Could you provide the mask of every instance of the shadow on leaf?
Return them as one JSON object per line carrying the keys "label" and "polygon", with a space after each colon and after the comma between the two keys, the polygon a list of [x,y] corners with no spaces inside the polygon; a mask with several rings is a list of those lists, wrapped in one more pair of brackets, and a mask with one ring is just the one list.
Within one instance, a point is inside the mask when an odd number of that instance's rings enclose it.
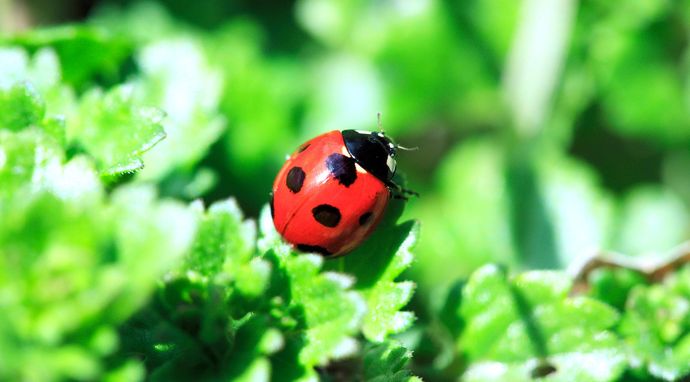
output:
{"label": "shadow on leaf", "polygon": [[384,217],[374,233],[353,252],[335,261],[326,262],[326,269],[341,271],[355,276],[357,280],[355,288],[367,288],[372,286],[377,282],[388,267],[415,224],[415,221],[408,221],[396,226],[397,219],[402,215],[404,202],[397,200],[392,200]]}

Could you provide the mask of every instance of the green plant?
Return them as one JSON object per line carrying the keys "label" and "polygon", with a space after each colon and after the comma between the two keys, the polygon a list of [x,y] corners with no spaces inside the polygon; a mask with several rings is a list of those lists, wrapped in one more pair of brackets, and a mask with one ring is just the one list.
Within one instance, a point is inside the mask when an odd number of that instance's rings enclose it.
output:
{"label": "green plant", "polygon": [[[155,89],[172,89],[177,78],[149,78],[145,72],[130,83],[103,90],[95,88],[78,93],[60,76],[58,60],[52,49],[44,48],[31,55],[22,49],[12,48],[0,51],[3,62],[17,62],[14,72],[5,72],[0,96],[3,119],[0,140],[2,191],[0,237],[2,271],[0,282],[7,319],[0,326],[0,350],[9,355],[0,364],[0,378],[12,380],[106,379],[125,380],[144,377],[156,379],[195,378],[252,380],[312,380],[331,360],[360,356],[351,372],[370,378],[410,380],[403,368],[410,354],[389,337],[411,325],[413,314],[399,311],[412,296],[413,283],[393,281],[412,261],[411,249],[418,231],[412,222],[396,225],[400,207],[394,208],[374,239],[349,258],[332,262],[340,266],[340,271],[323,269],[324,260],[316,255],[297,255],[279,239],[267,210],[262,213],[259,235],[255,221],[245,220],[233,199],[216,202],[207,209],[198,201],[189,205],[160,197],[146,180],[151,176],[147,169],[136,181],[124,181],[122,177],[165,155],[178,164],[180,149],[150,156],[147,152],[165,137],[164,126],[172,125],[167,138],[197,132],[200,126],[177,121],[178,110],[167,116],[159,108],[142,105],[142,100],[155,99]],[[52,104],[52,92],[71,96]],[[50,77],[50,82],[33,84],[40,75]],[[41,368],[34,367],[39,359],[46,359]],[[145,49],[141,59],[148,63]]]}
{"label": "green plant", "polygon": [[[660,252],[688,239],[690,192],[688,142],[685,77],[687,6],[670,2],[629,2],[619,7],[600,1],[581,3],[575,12],[555,12],[573,25],[569,39],[550,43],[564,46],[553,84],[536,82],[514,94],[538,90],[550,98],[537,127],[524,124],[521,106],[535,97],[513,98],[504,71],[521,69],[517,29],[523,28],[522,2],[504,1],[360,2],[298,0],[292,12],[267,12],[251,2],[189,4],[178,0],[133,4],[119,9],[115,0],[102,2],[83,22],[21,31],[0,38],[0,380],[58,381],[62,380],[405,381],[670,381],[687,379],[690,325],[690,269],[677,263],[662,281],[628,267],[601,268],[588,273],[582,293],[565,270],[590,250],[611,249],[633,255]],[[334,128],[374,128],[376,111],[383,111],[383,125],[401,144],[422,149],[400,155],[401,176],[423,195],[405,203],[394,199],[375,234],[348,256],[332,260],[293,251],[275,232],[266,203],[272,179],[287,153],[305,139]]]}

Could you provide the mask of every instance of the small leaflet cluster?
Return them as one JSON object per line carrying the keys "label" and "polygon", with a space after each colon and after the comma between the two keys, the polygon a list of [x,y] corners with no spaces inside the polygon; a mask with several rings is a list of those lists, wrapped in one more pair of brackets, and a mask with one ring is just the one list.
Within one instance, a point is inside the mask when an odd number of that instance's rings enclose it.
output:
{"label": "small leaflet cluster", "polygon": [[[382,227],[381,237],[396,236],[383,250],[390,252],[378,266],[382,277],[364,288],[354,288],[359,275],[324,269],[324,258],[313,254],[297,254],[278,239],[265,208],[258,231],[255,221],[245,219],[234,200],[228,198],[205,207],[199,200],[190,204],[160,197],[152,184],[179,166],[197,161],[225,127],[216,109],[217,83],[204,63],[199,47],[185,39],[153,44],[136,52],[143,71],[131,81],[108,87],[83,87],[92,70],[99,71],[100,62],[82,72],[61,71],[62,56],[51,45],[75,44],[108,48],[107,35],[77,28],[70,41],[62,28],[54,34],[27,35],[13,41],[36,51],[15,47],[0,49],[0,215],[0,305],[7,317],[0,324],[0,352],[7,355],[0,363],[0,380],[173,380],[202,378],[246,381],[291,380],[315,380],[329,373],[327,365],[335,360],[350,359],[354,366],[343,371],[358,378],[413,380],[406,368],[411,353],[390,337],[413,322],[410,312],[389,325],[378,323],[370,336],[373,303],[388,306],[383,312],[392,317],[411,297],[412,286],[407,282],[404,294],[392,287],[393,281],[411,262],[410,248],[418,235],[411,223]],[[210,91],[206,98],[183,98],[184,108],[175,108],[166,94],[187,86],[177,82],[176,70],[194,71],[196,67],[199,93]],[[160,71],[157,60],[184,49],[195,59]],[[135,178],[121,177],[137,171]],[[379,290],[373,299],[369,290]],[[359,337],[363,331],[371,341]]]}

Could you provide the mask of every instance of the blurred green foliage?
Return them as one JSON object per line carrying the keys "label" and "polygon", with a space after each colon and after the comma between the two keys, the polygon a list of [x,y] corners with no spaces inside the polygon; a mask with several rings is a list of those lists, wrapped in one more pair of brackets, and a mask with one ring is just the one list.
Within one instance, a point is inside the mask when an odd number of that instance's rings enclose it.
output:
{"label": "blurred green foliage", "polygon": [[[567,297],[570,284],[561,272],[601,249],[654,258],[688,239],[690,229],[690,115],[687,60],[690,8],[687,1],[609,1],[393,0],[197,1],[70,0],[64,2],[0,0],[0,83],[0,306],[7,317],[0,325],[1,380],[112,380],[192,378],[247,380],[415,380],[414,373],[428,380],[492,380],[530,380],[542,375],[547,380],[673,380],[686,375],[688,275],[684,270],[654,286],[633,270],[594,272],[588,297]],[[399,152],[399,167],[407,186],[422,194],[406,203],[394,203],[377,235],[348,257],[329,262],[310,255],[296,256],[277,238],[264,208],[274,177],[288,153],[307,138],[334,129],[376,129],[376,113],[381,111],[383,128],[402,145],[420,149]],[[496,267],[480,268],[491,261],[526,273],[513,277]],[[600,366],[582,375],[574,367],[585,358]],[[43,369],[30,366],[43,359],[50,360]],[[499,335],[501,344],[486,344]]]}

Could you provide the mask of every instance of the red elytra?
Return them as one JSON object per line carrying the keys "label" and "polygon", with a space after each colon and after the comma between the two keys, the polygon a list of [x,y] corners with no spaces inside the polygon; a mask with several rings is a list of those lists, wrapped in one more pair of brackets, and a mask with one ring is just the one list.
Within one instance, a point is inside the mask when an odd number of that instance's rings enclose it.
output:
{"label": "red elytra", "polygon": [[304,144],[290,156],[276,177],[272,190],[271,211],[275,228],[285,240],[300,251],[318,253],[330,257],[336,257],[351,251],[372,233],[383,216],[391,194],[390,187],[395,185],[391,180],[395,170],[395,161],[391,158],[395,153],[395,146],[381,133],[375,133],[348,130],[344,131],[332,131],[316,137]]}

